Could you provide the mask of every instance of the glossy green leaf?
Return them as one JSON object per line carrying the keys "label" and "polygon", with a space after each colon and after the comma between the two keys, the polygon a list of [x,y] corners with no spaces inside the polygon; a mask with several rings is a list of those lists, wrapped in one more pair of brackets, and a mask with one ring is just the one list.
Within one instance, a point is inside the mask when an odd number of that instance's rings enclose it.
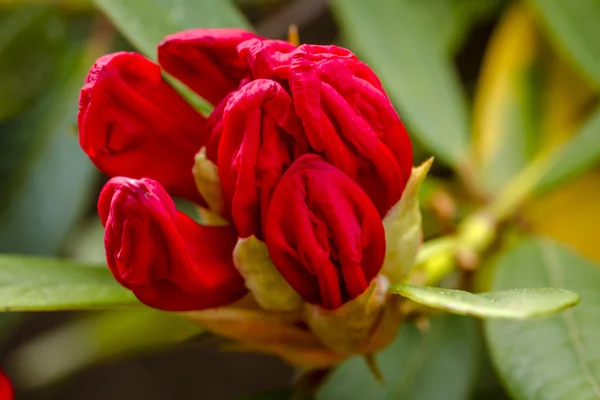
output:
{"label": "glossy green leaf", "polygon": [[575,1],[555,0],[528,0],[538,12],[551,34],[550,36],[558,43],[560,49],[574,60],[576,65],[594,82],[596,86],[600,86],[600,43],[598,39],[600,35],[600,2],[596,0],[579,0]]}
{"label": "glossy green leaf", "polygon": [[383,376],[383,383],[377,381],[362,357],[353,357],[336,368],[316,396],[316,400],[382,400],[386,399],[421,400],[441,399],[448,400],[463,400],[468,398],[476,379],[478,359],[479,339],[475,322],[470,318],[445,315],[432,318],[429,331],[421,333],[412,323],[403,325],[397,338],[390,346],[376,355],[375,360]]}
{"label": "glossy green leaf", "polygon": [[121,356],[158,349],[185,340],[201,332],[201,327],[172,313],[163,312],[147,308],[136,310],[127,310],[96,312],[62,324],[54,329],[42,333],[15,350],[8,359],[8,365],[18,376],[12,376],[22,382],[22,386],[32,389],[53,383],[81,369],[105,360]]}
{"label": "glossy green leaf", "polygon": [[558,288],[526,288],[475,294],[461,290],[433,287],[406,285],[396,285],[389,289],[391,293],[398,294],[423,305],[456,314],[487,318],[524,319],[534,317],[549,315],[573,306],[580,302],[577,294],[570,291]]}
{"label": "glossy green leaf", "polygon": [[78,41],[71,44],[67,52],[56,55],[61,70],[48,86],[45,94],[35,106],[14,123],[5,128],[0,138],[0,232],[0,252],[39,254],[54,254],[59,250],[66,236],[78,221],[82,214],[87,211],[92,194],[91,188],[96,184],[97,171],[80,147],[75,135],[76,127],[77,104],[80,88],[94,58],[107,50],[109,44],[97,42],[85,47]]}
{"label": "glossy green leaf", "polygon": [[156,59],[156,47],[166,35],[189,29],[202,27],[207,28],[225,28],[237,27],[250,28],[249,24],[238,9],[233,4],[230,0],[157,0],[133,1],[110,0],[95,0],[95,4],[108,16],[126,38],[140,51],[152,59]]}
{"label": "glossy green leaf", "polygon": [[115,280],[107,268],[91,268],[85,265],[57,259],[32,257],[12,255],[0,255],[0,309],[6,311],[44,311],[95,308],[111,308],[123,306],[136,306],[140,304],[131,292],[121,287]]}
{"label": "glossy green leaf", "polygon": [[9,11],[0,14],[0,121],[15,115],[31,102],[33,98],[43,90],[46,83],[52,76],[57,65],[55,55],[63,50],[66,45],[66,30],[65,23],[56,9],[49,6],[20,5]]}
{"label": "glossy green leaf", "polygon": [[547,171],[537,186],[539,190],[547,190],[556,186],[572,177],[577,175],[596,164],[600,159],[600,124],[600,107],[597,107],[590,115],[587,120],[572,137],[566,143],[562,145],[553,158]]}
{"label": "glossy green leaf", "polygon": [[600,398],[600,349],[597,344],[598,338],[600,307],[600,269],[598,265],[551,241],[539,239],[531,239],[510,250],[499,259],[493,284],[494,289],[501,290],[518,287],[550,286],[567,288],[580,294],[581,302],[578,306],[548,318],[526,321],[511,321],[489,320],[485,324],[488,343],[496,368],[513,398],[527,400],[593,399]]}
{"label": "glossy green leaf", "polygon": [[424,3],[411,0],[399,0],[392,2],[385,0],[337,0],[332,2],[334,12],[351,46],[378,73],[389,96],[399,108],[400,114],[409,127],[411,134],[442,160],[454,166],[461,165],[467,159],[468,147],[469,119],[465,96],[452,60],[439,31],[435,20]]}

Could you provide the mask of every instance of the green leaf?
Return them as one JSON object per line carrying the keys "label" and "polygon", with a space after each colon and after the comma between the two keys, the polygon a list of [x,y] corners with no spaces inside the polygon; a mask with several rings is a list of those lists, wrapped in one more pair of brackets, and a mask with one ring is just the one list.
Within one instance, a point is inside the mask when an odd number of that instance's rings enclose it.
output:
{"label": "green leaf", "polygon": [[30,390],[53,383],[93,364],[118,357],[166,347],[174,343],[186,340],[202,331],[199,326],[175,314],[155,310],[147,308],[136,310],[127,310],[95,312],[67,322],[34,338],[12,352],[9,359],[10,366],[22,376],[23,385]]}
{"label": "green leaf", "polygon": [[94,58],[107,50],[109,44],[102,41],[92,41],[85,48],[81,42],[85,35],[69,45],[65,52],[56,55],[61,66],[61,70],[47,87],[45,94],[36,105],[0,135],[0,234],[0,252],[13,252],[35,254],[55,254],[60,248],[66,236],[89,206],[93,187],[96,183],[97,172],[79,145],[75,135],[78,95],[85,77]]}
{"label": "green leaf", "polygon": [[600,269],[598,265],[553,242],[531,238],[504,254],[498,262],[493,285],[494,289],[503,290],[516,287],[551,286],[563,287],[577,292],[582,296],[580,305],[549,318],[527,321],[510,321],[490,320],[485,323],[487,339],[496,368],[514,399],[530,400],[591,399],[600,397],[600,349],[597,345],[600,309]]}
{"label": "green leaf", "polygon": [[375,361],[382,372],[384,383],[378,382],[362,357],[353,357],[336,368],[317,395],[316,400],[382,400],[386,399],[421,400],[441,399],[448,400],[462,400],[467,399],[476,380],[478,359],[479,340],[475,322],[469,318],[446,315],[432,318],[430,331],[422,333],[413,325],[408,323],[402,326],[398,337],[388,348],[376,354]]}
{"label": "green leaf", "polygon": [[66,44],[65,23],[55,8],[45,5],[20,5],[5,13],[0,14],[0,121],[15,115],[31,102],[35,95],[40,95],[40,90],[45,89],[45,83],[51,80],[58,63],[56,54],[63,50]]}
{"label": "green leaf", "polygon": [[110,0],[95,0],[95,4],[106,14],[128,40],[140,51],[152,59],[156,59],[156,47],[166,35],[193,28],[230,28],[235,27],[250,28],[249,24],[238,9],[234,6],[230,0],[156,0],[134,1]]}
{"label": "green leaf", "polygon": [[122,306],[135,306],[140,304],[131,292],[125,289],[118,284],[107,268],[92,268],[88,266],[63,260],[12,255],[0,255],[0,309],[7,311],[47,311],[94,308],[108,308]]}
{"label": "green leaf", "polygon": [[563,52],[570,57],[581,70],[596,86],[600,86],[600,43],[598,39],[600,35],[600,3],[596,0],[579,0],[575,1],[553,0],[528,0],[539,13],[552,36]]}
{"label": "green leaf", "polygon": [[570,139],[558,150],[547,171],[537,186],[538,190],[542,191],[551,189],[591,167],[595,165],[600,159],[600,140],[598,140],[600,129],[600,106],[593,111],[588,119]]}
{"label": "green leaf", "polygon": [[399,107],[401,116],[409,125],[411,133],[439,158],[454,167],[463,164],[468,157],[469,118],[465,96],[451,58],[440,35],[436,22],[423,3],[411,0],[399,0],[392,2],[385,0],[334,0],[332,6],[338,20],[351,45],[372,67],[379,75],[386,90],[392,100]]}
{"label": "green leaf", "polygon": [[580,301],[578,295],[570,291],[557,288],[526,288],[475,294],[460,290],[421,286],[405,285],[400,284],[392,287],[389,292],[406,297],[420,304],[457,314],[486,318],[524,319],[534,317],[549,315],[575,305]]}
{"label": "green leaf", "polygon": [[483,20],[491,18],[498,10],[502,4],[502,0],[489,0],[485,1],[475,0],[420,0],[421,5],[427,9],[439,31],[444,47],[448,49],[449,54],[454,54],[459,50],[470,31],[472,27]]}

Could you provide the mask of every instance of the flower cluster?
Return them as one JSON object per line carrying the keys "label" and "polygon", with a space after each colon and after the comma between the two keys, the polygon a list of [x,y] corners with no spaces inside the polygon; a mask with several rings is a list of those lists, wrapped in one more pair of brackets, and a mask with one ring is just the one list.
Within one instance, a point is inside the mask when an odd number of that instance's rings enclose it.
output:
{"label": "flower cluster", "polygon": [[[300,45],[262,38],[241,29],[195,29],[167,36],[158,47],[158,65],[139,54],[122,52],[103,56],[94,65],[81,92],[78,121],[81,146],[98,168],[111,177],[102,191],[97,207],[104,227],[107,262],[116,280],[149,306],[170,311],[200,310],[228,305],[246,296],[249,286],[232,257],[238,240],[252,238],[265,245],[275,270],[304,301],[326,310],[335,310],[364,293],[381,271],[387,247],[382,219],[400,199],[412,169],[412,150],[408,135],[375,73],[348,50],[334,46]],[[229,223],[218,226],[202,225],[176,209],[171,196],[181,197],[213,212]],[[163,70],[215,106],[211,114],[205,119],[163,79]],[[212,185],[207,183],[207,169],[213,172]]]}

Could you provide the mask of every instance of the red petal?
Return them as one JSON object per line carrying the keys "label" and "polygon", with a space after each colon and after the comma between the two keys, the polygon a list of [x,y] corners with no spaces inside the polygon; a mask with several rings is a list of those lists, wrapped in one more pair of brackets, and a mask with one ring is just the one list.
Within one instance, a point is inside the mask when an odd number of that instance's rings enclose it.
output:
{"label": "red petal", "polygon": [[296,109],[305,126],[307,136],[313,148],[324,156],[327,160],[350,176],[365,190],[374,203],[382,217],[399,200],[412,168],[412,147],[407,134],[393,106],[383,91],[375,74],[349,51],[332,46],[303,46],[293,56],[290,69],[290,85]]}
{"label": "red petal", "polygon": [[219,103],[226,95],[237,88],[243,78],[249,75],[249,70],[246,64],[238,57],[237,46],[246,40],[259,37],[251,32],[240,29],[192,29],[167,36],[158,46],[158,62],[169,73],[195,91],[205,99],[215,105]]}
{"label": "red petal", "polygon": [[132,178],[148,177],[158,181],[172,194],[203,204],[203,200],[197,191],[191,170],[194,163],[194,156],[207,139],[204,130],[205,120],[168,85],[163,81],[159,67],[139,54],[122,52],[100,57],[92,68],[81,91],[78,120],[80,145],[96,166],[108,176],[126,176]]}
{"label": "red petal", "polygon": [[268,80],[256,80],[244,86],[233,94],[229,100],[223,115],[223,131],[218,151],[218,167],[226,203],[231,206],[232,217],[241,238],[253,235],[261,238],[265,212],[274,189],[286,168],[291,164],[293,157],[307,149],[303,135],[301,122],[296,115],[289,94],[276,82]]}
{"label": "red petal", "polygon": [[252,39],[241,43],[238,47],[239,57],[246,62],[252,73],[253,79],[273,79],[277,80],[281,83],[288,79],[289,67],[292,56],[297,48],[289,42],[277,40],[270,40]]}
{"label": "red petal", "polygon": [[108,265],[118,282],[130,290],[145,304],[160,309],[178,311],[210,308],[225,305],[237,300],[246,293],[243,280],[233,265],[232,254],[238,236],[231,226],[209,227],[198,225],[187,216],[176,210],[173,201],[158,183],[149,179],[134,180],[127,178],[118,177],[110,180],[103,189],[98,202],[99,215],[105,227],[105,243]]}
{"label": "red petal", "polygon": [[328,309],[338,308],[346,301],[363,293],[372,279],[377,275],[382,265],[385,252],[385,234],[378,212],[364,191],[346,175],[318,156],[307,154],[296,160],[283,176],[274,192],[268,212],[265,232],[267,245],[275,266],[292,287],[308,302],[319,304]]}

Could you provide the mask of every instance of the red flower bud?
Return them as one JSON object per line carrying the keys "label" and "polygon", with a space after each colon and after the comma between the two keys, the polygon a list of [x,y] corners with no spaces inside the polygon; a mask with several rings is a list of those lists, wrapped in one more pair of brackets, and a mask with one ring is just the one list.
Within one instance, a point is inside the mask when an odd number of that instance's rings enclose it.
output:
{"label": "red flower bud", "polygon": [[192,29],[167,36],[158,46],[158,62],[169,73],[192,89],[205,99],[215,105],[219,103],[227,94],[238,88],[241,80],[249,76],[249,70],[246,64],[239,59],[236,48],[240,43],[257,36],[251,32],[239,29]]}
{"label": "red flower bud", "polygon": [[345,174],[318,156],[306,154],[297,159],[282,177],[272,197],[266,221],[266,242],[275,267],[294,289],[308,302],[318,304],[327,309],[336,309],[345,302],[362,294],[382,267],[385,251],[385,233],[377,210],[365,192]]}
{"label": "red flower bud", "polygon": [[274,189],[285,171],[291,164],[294,159],[307,151],[307,146],[301,122],[295,113],[290,95],[277,83],[269,80],[255,80],[232,94],[223,112],[223,130],[218,149],[218,166],[225,202],[240,236],[247,237],[254,235],[261,238],[268,205]]}
{"label": "red flower bud", "polygon": [[13,400],[14,398],[14,391],[11,383],[9,378],[8,377],[4,372],[5,371],[0,370],[0,400]]}
{"label": "red flower bud", "polygon": [[382,218],[399,199],[410,175],[412,164],[412,146],[403,124],[373,71],[348,50],[334,46],[303,45],[295,49],[280,42],[253,39],[245,42],[239,46],[240,56],[248,62],[254,79],[274,79],[290,90],[296,112],[304,124],[305,133],[312,149],[352,178],[364,189],[374,203]]}
{"label": "red flower bud", "polygon": [[140,301],[152,307],[173,311],[196,310],[226,305],[241,298],[246,292],[243,280],[233,264],[232,253],[237,241],[237,234],[231,226],[210,227],[198,225],[186,215],[176,210],[173,201],[158,183],[149,179],[136,180],[122,177],[117,177],[110,180],[101,192],[98,204],[99,215],[105,228],[105,245],[108,265],[118,282],[132,291]]}
{"label": "red flower bud", "polygon": [[197,191],[191,170],[194,163],[194,156],[204,143],[206,136],[204,132],[205,120],[189,105],[162,79],[160,67],[138,54],[121,52],[104,56],[97,60],[86,79],[86,83],[81,92],[78,117],[80,145],[95,165],[108,176],[125,176],[136,179],[146,177],[156,180],[172,194],[203,204],[203,200]]}

